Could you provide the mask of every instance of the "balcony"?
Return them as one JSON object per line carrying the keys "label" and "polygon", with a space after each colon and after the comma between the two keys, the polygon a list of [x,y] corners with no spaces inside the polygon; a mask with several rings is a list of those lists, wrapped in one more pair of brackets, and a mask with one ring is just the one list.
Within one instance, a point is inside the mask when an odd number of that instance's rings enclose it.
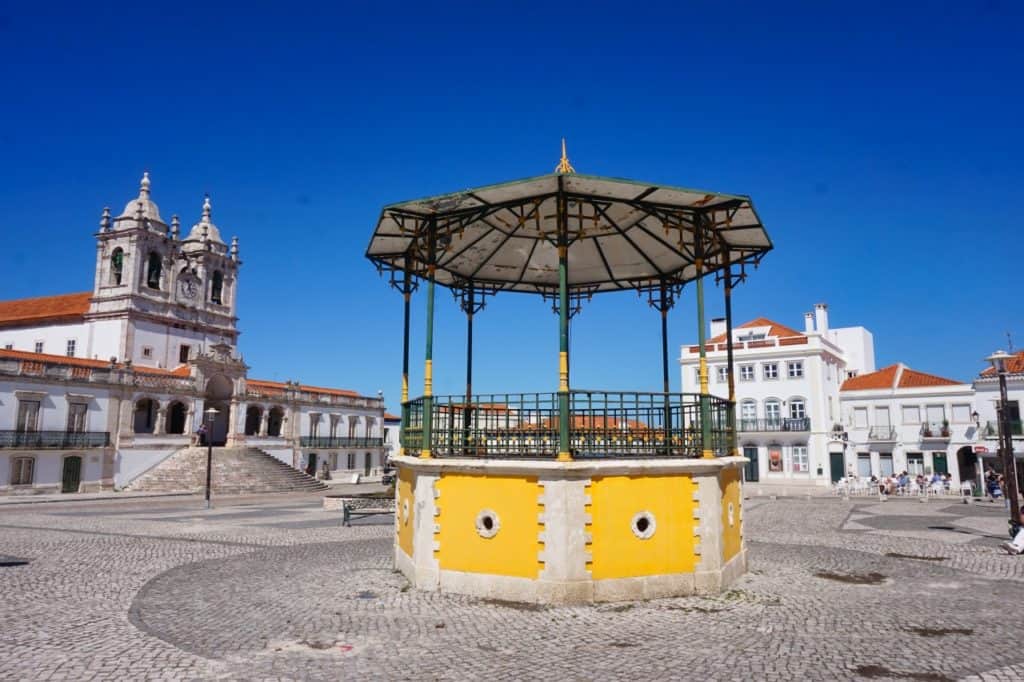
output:
{"label": "balcony", "polygon": [[738,420],[738,430],[741,432],[806,432],[810,431],[810,418],[805,418],[745,419]]}
{"label": "balcony", "polygon": [[328,449],[337,448],[379,448],[383,447],[383,438],[353,437],[335,437],[301,436],[300,441],[300,447]]}
{"label": "balcony", "polygon": [[[730,424],[732,404],[720,398],[704,396],[708,424],[701,428],[701,396],[692,394],[656,393],[573,390],[568,393],[568,448],[574,459],[648,457],[701,457],[705,452],[717,456],[729,455],[735,438]],[[425,448],[425,398],[413,399],[403,406],[406,416],[401,442],[407,452],[421,453],[426,448],[433,457],[489,457],[535,459],[555,459],[561,446],[559,393],[531,393],[527,394],[496,394],[472,396],[468,403],[465,396],[435,396],[431,398],[429,447]]]}
{"label": "balcony", "polygon": [[920,434],[921,440],[934,440],[949,441],[951,434],[951,430],[948,423],[942,424],[930,423],[926,423],[921,425]]}
{"label": "balcony", "polygon": [[[980,428],[981,436],[985,438],[998,438],[999,432],[998,421],[988,421],[985,425]],[[1014,421],[1009,422],[1011,436],[1017,437],[1024,436],[1024,422],[1018,420]]]}
{"label": "balcony", "polygon": [[22,431],[0,430],[0,448],[55,449],[76,449],[109,447],[110,442],[109,432],[78,432],[56,431]]}
{"label": "balcony", "polygon": [[890,426],[874,426],[869,429],[868,437],[868,441],[873,442],[896,442],[896,432],[894,428]]}

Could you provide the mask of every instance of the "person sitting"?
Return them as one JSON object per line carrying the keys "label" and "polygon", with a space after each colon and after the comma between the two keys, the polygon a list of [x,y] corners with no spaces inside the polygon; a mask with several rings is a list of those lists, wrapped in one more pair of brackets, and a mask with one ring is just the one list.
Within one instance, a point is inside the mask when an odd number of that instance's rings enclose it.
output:
{"label": "person sitting", "polygon": [[987,480],[987,491],[992,501],[996,501],[1002,497],[1002,489],[998,478],[992,477]]}

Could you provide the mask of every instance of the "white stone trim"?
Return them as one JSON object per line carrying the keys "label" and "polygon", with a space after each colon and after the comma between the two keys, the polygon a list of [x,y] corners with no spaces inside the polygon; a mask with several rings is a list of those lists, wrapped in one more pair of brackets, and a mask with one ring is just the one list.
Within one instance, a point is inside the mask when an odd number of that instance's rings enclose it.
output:
{"label": "white stone trim", "polygon": [[[635,513],[630,522],[631,530],[636,537],[642,540],[650,539],[655,534],[657,525],[655,516],[649,511],[645,510]],[[643,530],[639,526],[642,521],[646,521],[646,526]]]}
{"label": "white stone trim", "polygon": [[[484,509],[479,512],[475,519],[475,525],[477,533],[482,537],[489,539],[495,537],[499,531],[501,526],[500,519],[495,511],[488,509]],[[490,528],[487,523],[488,519],[490,520]]]}

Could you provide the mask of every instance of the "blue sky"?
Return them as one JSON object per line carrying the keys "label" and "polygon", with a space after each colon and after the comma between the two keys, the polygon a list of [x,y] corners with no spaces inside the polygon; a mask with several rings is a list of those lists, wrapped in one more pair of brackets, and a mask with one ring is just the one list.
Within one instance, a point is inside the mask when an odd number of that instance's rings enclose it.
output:
{"label": "blue sky", "polygon": [[[763,315],[798,328],[815,302],[828,302],[833,326],[862,325],[874,332],[878,366],[901,360],[918,369],[968,381],[995,347],[1024,346],[1019,266],[1022,136],[1020,4],[994,2],[809,4],[654,3],[430,4],[234,5],[86,4],[0,5],[0,69],[4,124],[0,129],[0,208],[6,239],[0,255],[0,298],[87,290],[92,282],[95,231],[103,205],[118,210],[134,195],[142,169],[151,170],[154,197],[166,218],[177,212],[188,226],[199,217],[204,191],[212,195],[215,221],[226,235],[239,235],[244,263],[240,286],[241,348],[254,376],[385,392],[390,407],[398,407],[402,303],[362,256],[382,204],[552,171],[563,135],[577,170],[751,195],[777,247],[734,297],[737,322]],[[633,294],[595,298],[573,323],[573,381],[594,388],[655,389],[660,385],[659,317]],[[481,391],[551,391],[557,380],[557,319],[539,298],[498,296],[477,319],[475,386]],[[446,290],[439,291],[435,391],[458,393],[463,387],[464,320]],[[696,339],[692,286],[670,318],[670,341],[675,346]],[[413,319],[413,394],[421,386],[423,297],[416,296]],[[721,289],[710,286],[710,316],[721,312]]]}

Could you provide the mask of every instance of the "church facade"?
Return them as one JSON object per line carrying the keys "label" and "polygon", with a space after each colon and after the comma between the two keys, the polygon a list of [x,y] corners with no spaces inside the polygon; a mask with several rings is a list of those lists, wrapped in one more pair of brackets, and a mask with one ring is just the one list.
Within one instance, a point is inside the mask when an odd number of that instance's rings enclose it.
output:
{"label": "church facade", "polygon": [[116,218],[105,208],[98,233],[94,284],[90,292],[0,302],[0,493],[92,491],[131,488],[131,482],[192,442],[201,425],[215,446],[254,447],[295,468],[322,475],[323,470],[376,475],[385,464],[383,397],[292,382],[252,379],[238,349],[237,296],[241,263],[237,236],[226,244],[213,220],[210,199],[205,198],[199,220],[184,235],[177,215],[166,224],[151,196],[149,174],[142,177],[139,192]]}

